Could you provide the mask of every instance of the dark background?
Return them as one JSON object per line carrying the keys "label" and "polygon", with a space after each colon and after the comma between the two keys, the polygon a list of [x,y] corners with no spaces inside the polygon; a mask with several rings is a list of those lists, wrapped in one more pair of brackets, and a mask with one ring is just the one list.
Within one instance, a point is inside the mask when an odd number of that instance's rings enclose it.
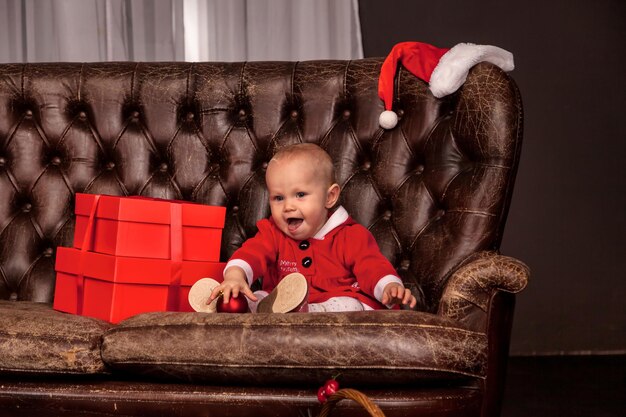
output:
{"label": "dark background", "polygon": [[626,284],[625,205],[626,79],[626,0],[531,0],[527,1],[467,0],[430,2],[410,0],[360,0],[359,4],[365,57],[386,56],[395,42],[422,41],[441,47],[450,47],[461,42],[496,45],[514,53],[516,68],[511,74],[521,89],[525,112],[524,137],[521,160],[505,235],[501,249],[503,254],[519,258],[531,267],[531,284],[518,296],[511,348],[512,355],[626,353]]}

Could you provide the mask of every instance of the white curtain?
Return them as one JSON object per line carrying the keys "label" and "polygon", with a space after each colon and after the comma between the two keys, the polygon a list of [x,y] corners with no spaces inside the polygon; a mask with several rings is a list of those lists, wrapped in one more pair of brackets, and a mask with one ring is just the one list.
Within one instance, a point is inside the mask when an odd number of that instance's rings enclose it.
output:
{"label": "white curtain", "polygon": [[57,62],[134,61],[227,61],[337,59],[354,59],[363,57],[357,0],[61,0],[0,0],[0,62]]}

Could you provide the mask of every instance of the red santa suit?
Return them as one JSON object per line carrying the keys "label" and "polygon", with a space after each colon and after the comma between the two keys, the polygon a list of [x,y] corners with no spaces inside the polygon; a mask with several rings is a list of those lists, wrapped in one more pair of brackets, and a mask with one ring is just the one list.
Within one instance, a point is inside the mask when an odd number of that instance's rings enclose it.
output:
{"label": "red santa suit", "polygon": [[271,218],[262,220],[257,223],[258,232],[254,237],[249,239],[235,252],[226,266],[225,270],[232,266],[239,266],[245,271],[249,285],[257,278],[262,278],[262,290],[270,292],[282,278],[291,273],[298,272],[306,277],[309,287],[309,304],[323,302],[331,298],[346,296],[358,299],[362,303],[374,309],[386,308],[381,302],[384,287],[391,282],[402,283],[391,263],[383,256],[372,234],[364,227],[354,221],[343,207],[339,207],[330,217],[317,234],[308,240],[297,241],[287,236],[279,229]]}

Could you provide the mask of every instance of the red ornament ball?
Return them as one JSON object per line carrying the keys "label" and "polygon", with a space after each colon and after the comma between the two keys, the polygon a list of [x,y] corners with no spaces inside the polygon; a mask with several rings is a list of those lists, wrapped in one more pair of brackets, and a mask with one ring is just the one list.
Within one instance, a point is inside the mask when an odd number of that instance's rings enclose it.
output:
{"label": "red ornament ball", "polygon": [[323,404],[328,400],[330,396],[334,395],[339,389],[339,382],[334,378],[333,378],[326,381],[323,386],[318,389],[317,396],[319,402]]}
{"label": "red ornament ball", "polygon": [[317,394],[317,398],[319,402],[323,404],[327,401],[328,397],[326,394],[324,387],[320,387],[318,390]]}
{"label": "red ornament ball", "polygon": [[228,303],[224,303],[223,296],[220,296],[217,302],[216,308],[217,312],[228,313],[244,313],[248,312],[248,304],[246,298],[243,294],[240,294],[236,297],[231,296]]}
{"label": "red ornament ball", "polygon": [[326,381],[324,386],[323,387],[325,392],[327,396],[331,396],[337,392],[339,388],[339,384],[337,380],[335,379],[330,379]]}

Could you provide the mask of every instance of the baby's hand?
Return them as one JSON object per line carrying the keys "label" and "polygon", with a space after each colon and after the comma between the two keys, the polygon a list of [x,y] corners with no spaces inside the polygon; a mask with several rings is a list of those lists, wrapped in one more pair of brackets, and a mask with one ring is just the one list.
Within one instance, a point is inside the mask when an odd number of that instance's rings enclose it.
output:
{"label": "baby's hand", "polygon": [[406,288],[400,284],[395,282],[391,282],[384,287],[383,292],[382,303],[386,305],[392,304],[401,304],[406,305],[408,304],[410,308],[414,308],[417,302],[416,297],[412,295],[410,289]]}
{"label": "baby's hand", "polygon": [[241,292],[252,301],[258,301],[257,297],[252,292],[248,284],[244,271],[240,268],[236,266],[233,266],[228,268],[224,274],[224,281],[218,286],[214,288],[207,303],[208,305],[210,303],[221,294],[223,298],[224,303],[228,303],[231,297],[237,297]]}

